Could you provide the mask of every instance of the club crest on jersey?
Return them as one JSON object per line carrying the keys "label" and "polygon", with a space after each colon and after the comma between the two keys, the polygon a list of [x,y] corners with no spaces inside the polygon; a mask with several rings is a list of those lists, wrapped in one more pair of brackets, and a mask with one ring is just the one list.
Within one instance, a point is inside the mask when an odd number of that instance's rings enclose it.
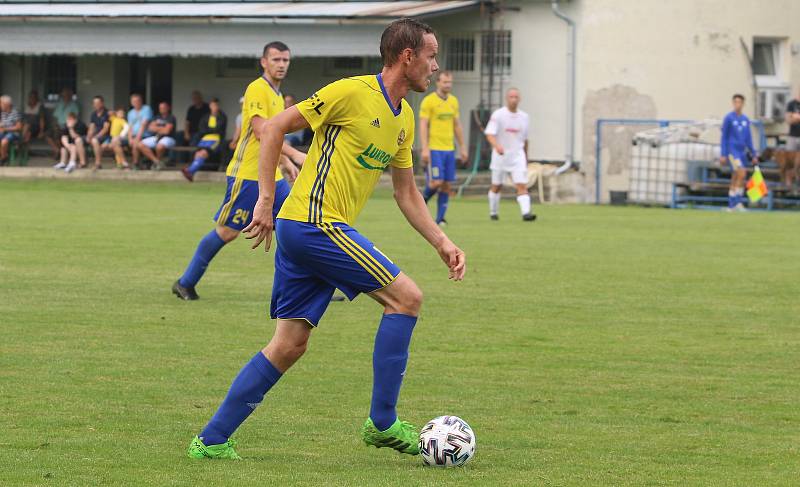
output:
{"label": "club crest on jersey", "polygon": [[402,128],[398,135],[397,142],[398,146],[403,144],[404,140],[405,142],[406,134],[404,128],[403,130]]}
{"label": "club crest on jersey", "polygon": [[[388,165],[392,158],[392,156],[384,151],[375,146],[371,143],[356,159],[359,164],[366,169],[375,170],[384,170]],[[367,159],[377,162],[379,165],[371,164]]]}

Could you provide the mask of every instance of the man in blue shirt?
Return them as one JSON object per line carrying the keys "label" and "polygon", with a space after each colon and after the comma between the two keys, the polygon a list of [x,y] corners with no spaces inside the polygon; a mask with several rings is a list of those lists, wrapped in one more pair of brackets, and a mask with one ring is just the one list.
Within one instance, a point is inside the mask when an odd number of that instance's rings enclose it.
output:
{"label": "man in blue shirt", "polygon": [[128,140],[128,144],[131,149],[134,168],[138,170],[140,154],[139,147],[148,124],[153,117],[152,109],[144,103],[142,95],[136,93],[132,93],[130,99],[131,107],[126,118],[129,125]]}
{"label": "man in blue shirt", "polygon": [[744,190],[746,181],[747,169],[751,160],[753,164],[758,164],[758,159],[752,142],[751,125],[748,117],[742,113],[745,99],[742,94],[735,94],[732,99],[734,110],[726,115],[722,124],[721,149],[720,163],[724,165],[727,161],[731,165],[732,173],[729,191],[728,211],[745,211],[744,204]]}

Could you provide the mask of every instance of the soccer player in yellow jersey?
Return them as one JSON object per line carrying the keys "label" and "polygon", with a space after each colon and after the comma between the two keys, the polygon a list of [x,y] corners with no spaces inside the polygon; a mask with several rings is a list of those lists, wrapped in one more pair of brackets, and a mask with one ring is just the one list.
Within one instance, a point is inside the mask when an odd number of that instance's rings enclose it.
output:
{"label": "soccer player in yellow jersey", "polygon": [[451,185],[455,180],[456,157],[455,153],[454,134],[458,143],[459,151],[458,159],[465,163],[468,157],[459,116],[459,104],[457,99],[452,93],[453,75],[447,71],[440,71],[437,76],[436,91],[426,96],[421,103],[419,116],[420,121],[421,156],[423,165],[427,166],[427,184],[423,194],[426,202],[438,191],[436,223],[440,225],[446,224],[445,215],[448,207]]}
{"label": "soccer player in yellow jersey", "polygon": [[[254,206],[258,197],[258,167],[259,139],[266,121],[284,110],[284,101],[279,88],[287,73],[290,62],[290,50],[284,43],[276,41],[265,45],[260,62],[263,72],[262,76],[250,83],[246,90],[242,107],[242,133],[232,159],[227,168],[227,190],[223,201],[215,216],[216,228],[202,238],[190,263],[183,275],[173,284],[172,291],[178,298],[185,300],[195,300],[199,298],[195,288],[210,262],[222,247],[234,240],[251,221]],[[292,179],[298,174],[297,168],[292,162],[302,165],[306,155],[285,143],[281,149],[281,165]],[[277,168],[274,174],[277,182],[274,208],[276,213],[291,189]]]}
{"label": "soccer player in yellow jersey", "polygon": [[370,412],[362,431],[362,439],[371,446],[392,448],[407,454],[418,454],[418,429],[397,418],[396,407],[408,357],[408,348],[423,296],[417,285],[371,242],[352,227],[384,169],[390,167],[398,207],[412,226],[433,246],[449,269],[450,279],[462,280],[465,270],[465,256],[432,220],[414,180],[411,152],[414,130],[414,116],[404,98],[409,91],[425,92],[430,77],[437,69],[438,42],[429,26],[409,18],[391,22],[382,35],[380,49],[384,64],[381,74],[344,78],[323,88],[308,99],[270,120],[262,129],[259,168],[259,196],[252,222],[244,232],[269,249],[271,239],[276,186],[273,179],[284,135],[309,126],[314,132],[309,162],[304,166],[275,223],[277,244],[271,314],[278,321],[272,340],[241,370],[216,414],[191,444],[188,453],[192,458],[238,458],[229,437],[262,400],[264,395],[303,354],[313,328],[317,326],[336,287],[352,299],[360,293],[366,293],[383,307],[384,312],[376,335],[373,357],[373,391]]}

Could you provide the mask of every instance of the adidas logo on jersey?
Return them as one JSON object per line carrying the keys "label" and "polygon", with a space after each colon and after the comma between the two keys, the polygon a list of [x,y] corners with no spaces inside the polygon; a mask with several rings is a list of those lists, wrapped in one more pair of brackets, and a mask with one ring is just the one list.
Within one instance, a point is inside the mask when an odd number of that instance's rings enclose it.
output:
{"label": "adidas logo on jersey", "polygon": [[380,122],[378,118],[377,118],[371,122],[371,125],[377,128],[380,128]]}

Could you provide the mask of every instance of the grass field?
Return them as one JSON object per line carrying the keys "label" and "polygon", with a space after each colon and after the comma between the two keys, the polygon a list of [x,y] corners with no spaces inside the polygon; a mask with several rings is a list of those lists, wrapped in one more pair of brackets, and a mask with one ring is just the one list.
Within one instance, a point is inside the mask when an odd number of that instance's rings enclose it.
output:
{"label": "grass field", "polygon": [[371,345],[381,310],[365,296],[352,303],[333,303],[314,335],[308,352],[236,434],[244,462],[197,462],[184,457],[187,444],[211,416],[238,370],[269,338],[273,327],[266,314],[272,279],[272,254],[251,251],[242,239],[222,251],[198,288],[200,302],[179,302],[168,291],[210,224],[224,188],[212,185],[0,181],[0,485],[595,485],[797,485],[800,481],[800,304],[798,292],[799,214],[745,214],[583,206],[539,206],[540,222],[522,224],[514,201],[503,202],[500,222],[489,222],[484,199],[453,201],[448,233],[468,254],[467,280],[453,284],[433,251],[405,223],[387,191],[376,194],[356,226],[418,282],[426,295],[401,399],[400,415],[418,424],[443,413],[457,414],[472,424],[478,439],[477,456],[466,468],[446,471],[422,467],[419,459],[361,446],[357,432],[368,412],[371,381]]}

